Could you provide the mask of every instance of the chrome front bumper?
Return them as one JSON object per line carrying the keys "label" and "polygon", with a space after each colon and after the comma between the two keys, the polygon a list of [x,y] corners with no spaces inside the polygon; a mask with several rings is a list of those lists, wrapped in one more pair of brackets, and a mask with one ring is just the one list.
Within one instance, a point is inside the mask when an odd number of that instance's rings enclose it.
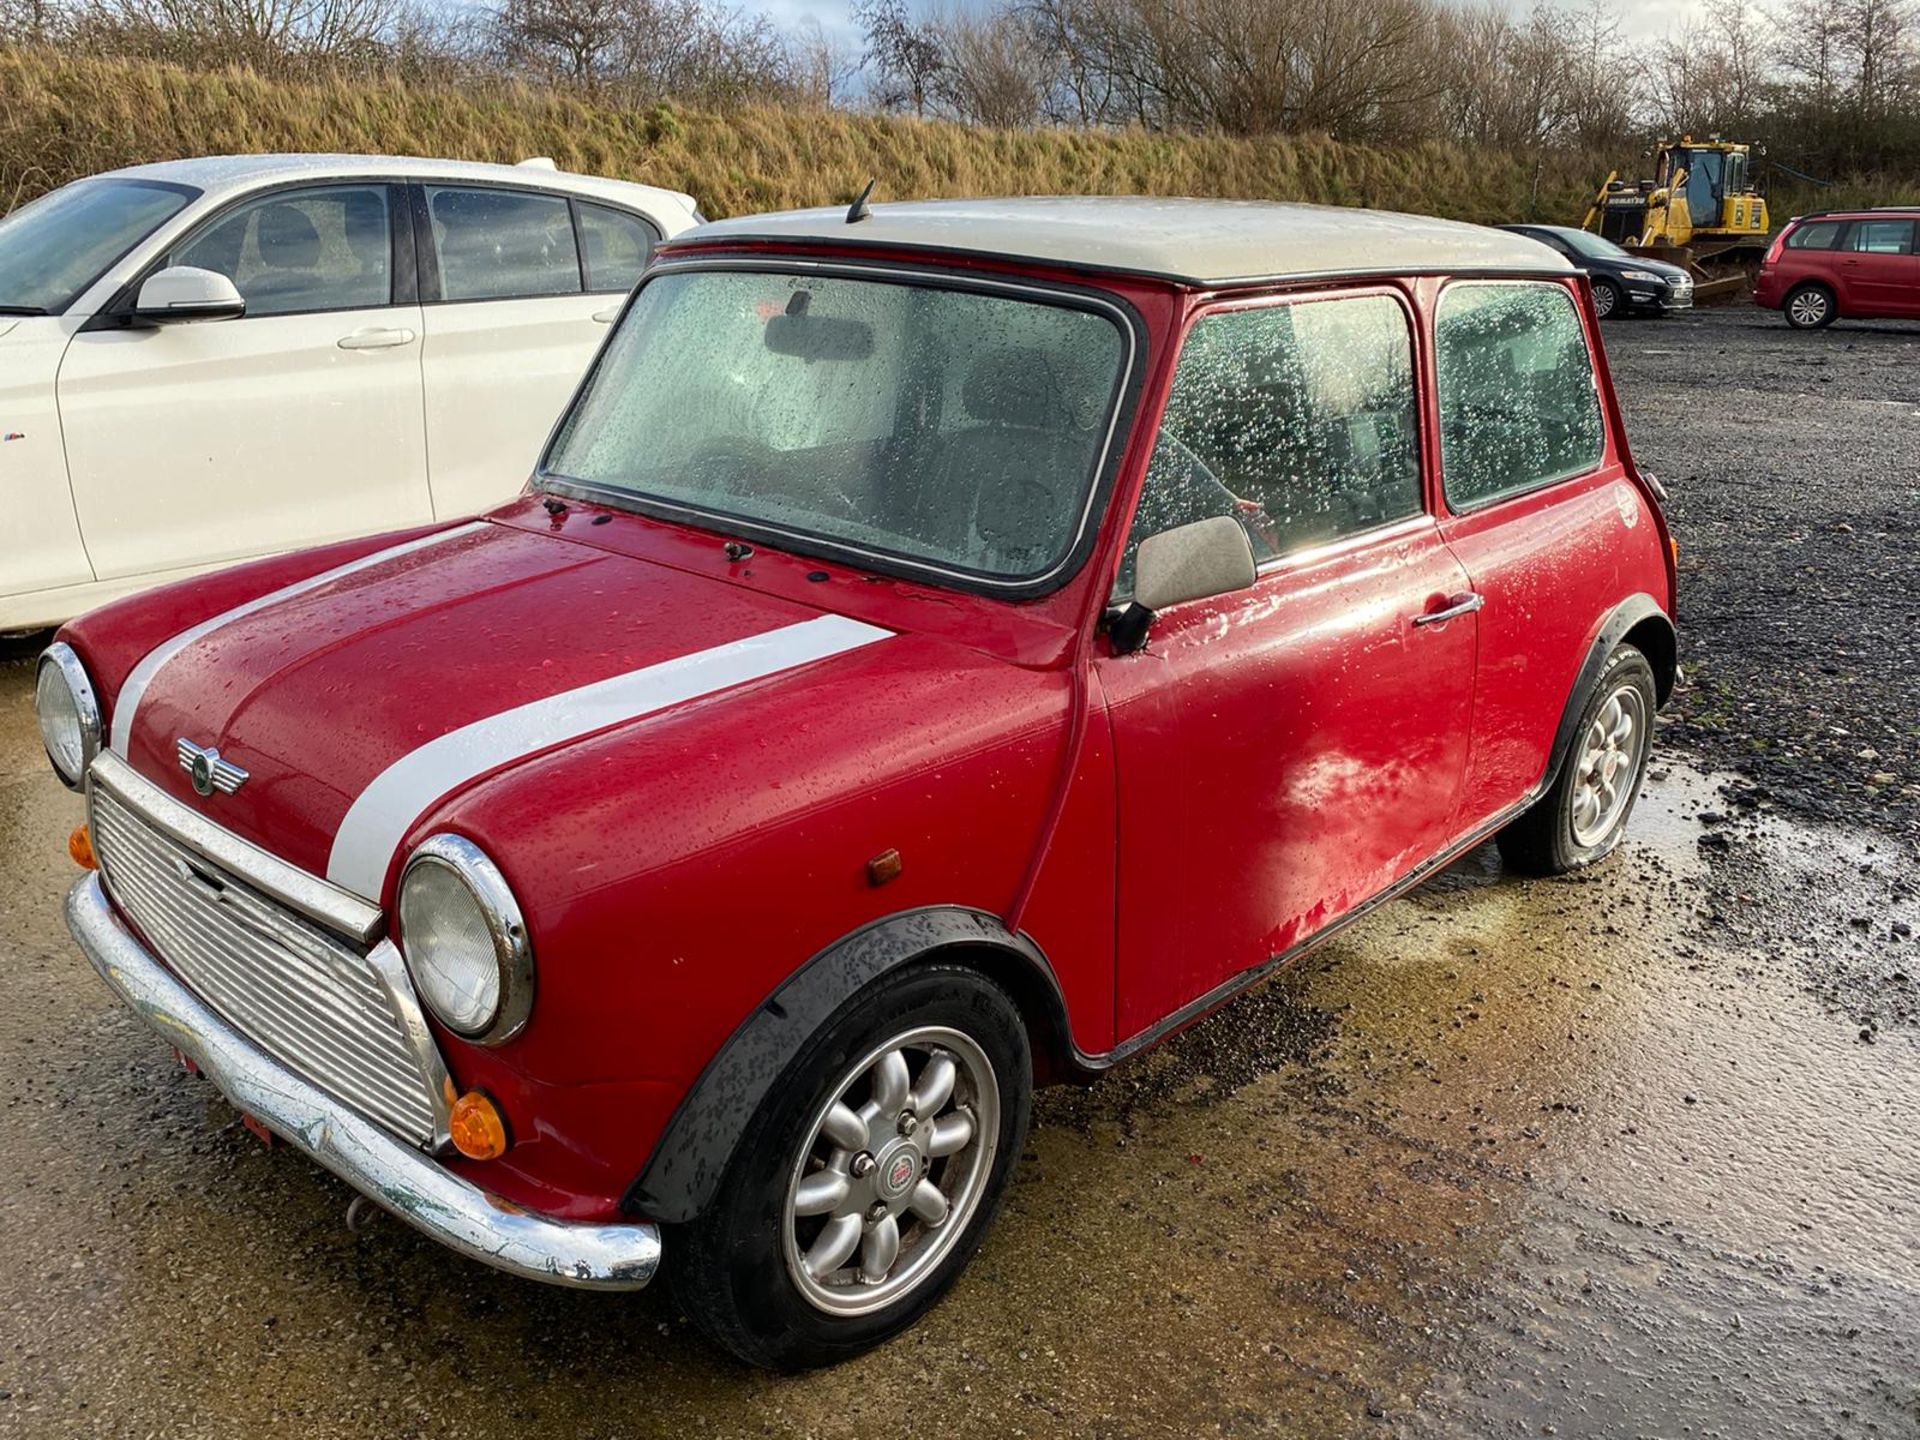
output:
{"label": "chrome front bumper", "polygon": [[66,902],[67,925],[92,964],[115,993],[176,1049],[191,1058],[231,1102],[394,1215],[465,1256],[523,1278],[587,1289],[632,1291],[648,1284],[658,1267],[661,1245],[658,1227],[650,1223],[586,1224],[553,1220],[522,1211],[451,1173],[423,1151],[405,1144],[256,1048],[205,1005],[148,952],[113,912],[97,874],[89,874],[73,887]]}

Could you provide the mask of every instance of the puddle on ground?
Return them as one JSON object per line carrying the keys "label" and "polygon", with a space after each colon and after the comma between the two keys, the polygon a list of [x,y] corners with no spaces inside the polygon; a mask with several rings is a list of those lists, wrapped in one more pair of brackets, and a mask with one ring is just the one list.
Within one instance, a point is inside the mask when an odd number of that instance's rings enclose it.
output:
{"label": "puddle on ground", "polygon": [[1920,1429],[1920,1031],[1883,1009],[1869,1026],[1840,972],[1884,980],[1914,965],[1901,857],[1873,837],[1799,826],[1727,800],[1718,781],[1664,761],[1617,859],[1570,881],[1513,880],[1486,847],[1146,1059],[1086,1090],[1046,1094],[1003,1220],[949,1299],[899,1342],[830,1373],[779,1378],[740,1371],[690,1334],[663,1287],[637,1297],[585,1296],[516,1283],[451,1257],[394,1222],[349,1234],[344,1187],[295,1158],[261,1151],[105,994],[58,932],[59,853],[74,807],[45,777],[0,783],[0,1046],[16,1076],[1,1107],[0,1433],[251,1436],[279,1424],[304,1435],[857,1436],[907,1423],[979,1436],[1409,1435],[1911,1435]]}

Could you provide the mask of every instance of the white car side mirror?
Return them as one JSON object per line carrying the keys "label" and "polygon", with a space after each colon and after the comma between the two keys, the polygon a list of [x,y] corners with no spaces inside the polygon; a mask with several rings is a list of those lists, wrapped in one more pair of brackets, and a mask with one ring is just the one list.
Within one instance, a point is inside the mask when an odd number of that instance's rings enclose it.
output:
{"label": "white car side mirror", "polygon": [[1154,612],[1173,604],[1225,594],[1253,585],[1257,568],[1249,539],[1240,524],[1229,516],[1216,516],[1152,535],[1141,543],[1136,557],[1134,601]]}
{"label": "white car side mirror", "polygon": [[230,278],[216,272],[193,267],[180,266],[163,269],[150,276],[140,287],[134,309],[134,321],[148,325],[241,318],[245,314],[246,302]]}

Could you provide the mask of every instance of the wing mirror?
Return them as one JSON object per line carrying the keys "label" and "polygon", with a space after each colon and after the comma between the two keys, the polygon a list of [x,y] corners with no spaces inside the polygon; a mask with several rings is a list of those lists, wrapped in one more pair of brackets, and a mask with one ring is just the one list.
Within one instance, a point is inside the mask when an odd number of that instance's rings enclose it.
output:
{"label": "wing mirror", "polygon": [[1251,544],[1242,526],[1231,517],[1215,516],[1153,535],[1142,542],[1136,556],[1133,600],[1108,627],[1117,653],[1129,653],[1142,647],[1155,614],[1169,605],[1226,594],[1249,587],[1255,582],[1257,571]]}
{"label": "wing mirror", "polygon": [[245,314],[246,302],[230,278],[219,273],[194,267],[178,266],[159,270],[140,286],[133,312],[133,319],[137,324],[154,325],[240,318]]}

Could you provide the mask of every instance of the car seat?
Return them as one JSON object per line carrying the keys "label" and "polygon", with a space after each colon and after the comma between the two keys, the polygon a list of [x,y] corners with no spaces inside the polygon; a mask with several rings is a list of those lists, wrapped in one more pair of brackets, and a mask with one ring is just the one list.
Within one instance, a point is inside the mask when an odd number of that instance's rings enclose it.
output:
{"label": "car seat", "polygon": [[261,211],[255,229],[255,245],[260,267],[247,283],[244,291],[250,307],[279,311],[298,310],[320,280],[319,267],[322,248],[321,238],[309,215],[290,202],[270,204]]}

